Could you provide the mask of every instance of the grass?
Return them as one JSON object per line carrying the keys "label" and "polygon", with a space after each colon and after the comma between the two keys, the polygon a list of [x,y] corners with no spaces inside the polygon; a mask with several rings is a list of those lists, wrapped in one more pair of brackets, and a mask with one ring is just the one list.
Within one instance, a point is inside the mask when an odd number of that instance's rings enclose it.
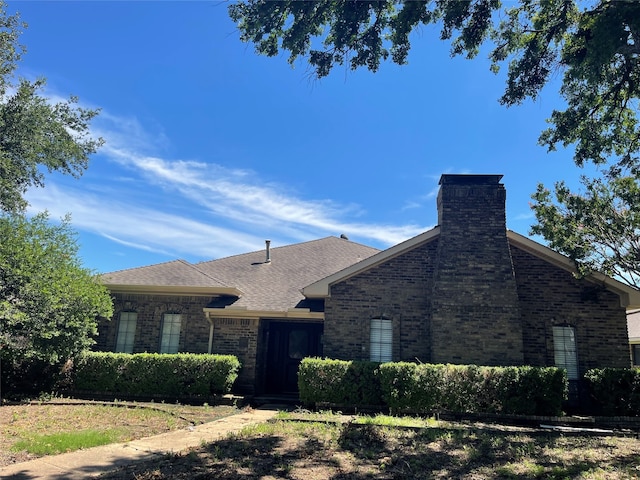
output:
{"label": "grass", "polygon": [[218,419],[239,412],[234,406],[192,406],[176,404],[133,403],[117,402],[110,404],[103,404],[99,402],[76,402],[66,399],[54,399],[54,401],[0,406],[0,466],[27,460],[40,456],[47,455],[116,442],[124,442]]}
{"label": "grass", "polygon": [[27,439],[20,440],[13,444],[11,448],[14,452],[26,451],[27,453],[39,456],[51,455],[113,443],[119,440],[122,435],[121,431],[115,429],[105,430],[99,430],[90,429],[74,432],[63,432],[46,435],[36,435]]}
{"label": "grass", "polygon": [[[249,427],[223,440],[204,445],[185,454],[171,457],[165,461],[136,465],[102,476],[102,480],[118,480],[135,478],[139,480],[226,479],[249,478],[318,480],[323,479],[426,479],[435,478],[514,479],[635,479],[640,477],[640,439],[631,437],[569,436],[535,429],[440,422],[434,420],[386,417],[349,417],[329,412],[312,413],[292,412],[280,414],[276,421]],[[415,421],[424,425],[415,429]]]}

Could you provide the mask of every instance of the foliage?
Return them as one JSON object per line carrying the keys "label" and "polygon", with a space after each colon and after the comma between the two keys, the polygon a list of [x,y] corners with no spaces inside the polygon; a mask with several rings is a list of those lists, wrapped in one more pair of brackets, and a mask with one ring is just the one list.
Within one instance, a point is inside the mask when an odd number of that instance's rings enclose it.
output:
{"label": "foliage", "polygon": [[[548,121],[551,126],[540,134],[539,143],[551,151],[559,147],[574,147],[574,161],[579,167],[589,162],[602,167],[602,179],[584,180],[587,190],[584,195],[571,194],[563,183],[556,186],[557,207],[542,185],[534,196],[538,224],[533,231],[542,234],[552,247],[576,260],[582,272],[600,270],[626,280],[637,275],[636,245],[640,242],[640,232],[636,227],[636,195],[640,178],[640,123],[640,1],[581,0],[516,1],[484,0],[363,1],[353,0],[281,1],[243,0],[229,6],[230,17],[238,26],[241,41],[254,43],[257,53],[271,57],[287,51],[291,66],[301,57],[306,57],[314,75],[319,78],[329,75],[335,65],[345,65],[354,70],[363,67],[375,72],[388,59],[400,65],[408,63],[411,45],[424,27],[438,25],[441,39],[451,41],[451,55],[477,56],[483,46],[490,48],[491,71],[498,72],[502,66],[507,65],[506,88],[499,102],[509,107],[528,99],[536,99],[551,78],[563,78],[559,92],[565,103],[564,110],[553,110]],[[634,187],[627,196],[621,194],[630,183]]]}
{"label": "foliage", "polygon": [[381,365],[380,377],[382,382],[383,396],[392,411],[410,411],[420,413],[432,413],[438,411],[462,413],[492,413],[542,415],[557,415],[561,413],[562,402],[566,395],[566,375],[563,370],[552,367],[483,367],[472,365],[443,365],[403,363],[389,363]]}
{"label": "foliage", "polygon": [[571,191],[563,181],[555,184],[554,195],[540,184],[533,198],[536,202],[533,207],[538,223],[532,227],[532,233],[543,235],[551,247],[577,261],[580,275],[584,275],[596,270],[617,278],[631,286],[640,288],[640,179],[627,176],[608,179],[592,179],[582,178],[582,183],[585,188],[584,193],[578,194]]}
{"label": "foliage", "polygon": [[540,142],[552,151],[558,145],[576,144],[575,161],[580,166],[586,161],[605,163],[614,155],[625,165],[637,165],[640,136],[637,113],[640,90],[639,38],[640,30],[640,3],[633,1],[595,1],[565,0],[501,2],[497,0],[358,1],[354,0],[282,1],[245,0],[229,5],[229,15],[239,28],[241,41],[254,43],[257,53],[270,56],[286,51],[292,66],[299,57],[306,57],[317,78],[327,76],[335,65],[347,65],[352,69],[363,67],[375,72],[383,61],[389,59],[398,64],[407,64],[413,34],[428,25],[440,25],[440,39],[451,40],[451,55],[476,56],[484,44],[490,45],[491,70],[496,71],[506,62],[508,69],[505,93],[499,101],[508,106],[518,104],[527,98],[536,98],[552,76],[564,72],[561,94],[567,102],[566,111],[552,111],[550,122],[552,126],[541,134]]}
{"label": "foliage", "polygon": [[44,79],[35,80],[15,79],[17,64],[25,48],[18,44],[19,34],[26,25],[20,21],[18,14],[11,16],[6,13],[6,4],[0,0],[0,211],[15,213],[23,211],[27,204],[24,195],[28,188],[35,186],[41,187],[45,184],[43,170],[54,171],[79,177],[87,167],[89,155],[95,152],[103,143],[102,139],[90,137],[89,123],[99,111],[79,107],[77,98],[73,96],[65,101],[53,102],[41,95],[46,84]]}
{"label": "foliage", "polygon": [[112,313],[112,301],[107,291],[90,271],[82,267],[78,258],[76,239],[66,220],[57,225],[49,223],[47,214],[40,214],[30,219],[17,215],[0,215],[0,331],[0,357],[6,370],[11,370],[16,377],[20,377],[20,368],[25,369],[34,364],[57,365],[92,345],[97,333],[97,317],[110,317]]}
{"label": "foliage", "polygon": [[300,399],[307,404],[327,403],[357,408],[364,406],[388,406],[394,413],[405,412],[429,414],[440,411],[460,413],[491,413],[541,415],[557,415],[561,413],[562,403],[567,394],[567,380],[565,370],[552,367],[483,367],[472,365],[419,364],[406,362],[386,363],[361,362],[326,359],[304,359],[300,366],[299,375]]}
{"label": "foliage", "polygon": [[586,372],[585,377],[590,395],[599,413],[605,415],[640,416],[640,368],[629,369],[615,368],[604,368],[602,369],[593,369]]}
{"label": "foliage", "polygon": [[76,360],[74,368],[74,380],[72,389],[76,391],[131,396],[163,396],[179,398],[186,396],[208,396],[212,394],[229,393],[238,375],[240,363],[236,356],[227,355],[181,354],[133,354],[98,352],[87,352]]}
{"label": "foliage", "polygon": [[380,387],[380,383],[377,377],[378,363],[312,358],[306,358],[301,361],[298,373],[299,397],[304,404],[327,403],[345,405],[371,406],[382,404]]}

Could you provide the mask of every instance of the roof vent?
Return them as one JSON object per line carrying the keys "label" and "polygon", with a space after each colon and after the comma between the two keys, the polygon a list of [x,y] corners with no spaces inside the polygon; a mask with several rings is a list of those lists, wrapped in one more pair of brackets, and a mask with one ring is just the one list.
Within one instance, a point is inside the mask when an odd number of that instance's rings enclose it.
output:
{"label": "roof vent", "polygon": [[341,240],[342,239],[349,240],[347,236],[348,235],[345,235],[344,233],[340,235]]}
{"label": "roof vent", "polygon": [[269,263],[271,262],[270,251],[270,245],[271,241],[269,240],[265,240],[266,248],[266,258],[265,263]]}

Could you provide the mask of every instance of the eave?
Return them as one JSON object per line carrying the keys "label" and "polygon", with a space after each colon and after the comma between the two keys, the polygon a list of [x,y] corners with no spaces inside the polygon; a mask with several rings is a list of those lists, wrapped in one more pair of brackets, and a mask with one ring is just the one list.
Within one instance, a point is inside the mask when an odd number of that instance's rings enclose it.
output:
{"label": "eave", "polygon": [[242,292],[234,287],[189,286],[153,285],[110,284],[105,284],[105,286],[110,292],[115,293],[149,294],[154,295],[168,295],[191,296],[222,296],[220,295],[242,297]]}
{"label": "eave", "polygon": [[207,317],[234,318],[274,318],[301,319],[324,320],[324,312],[312,312],[308,309],[304,308],[292,308],[285,311],[263,310],[252,310],[245,307],[239,307],[230,306],[223,308],[204,308],[203,311]]}
{"label": "eave", "polygon": [[[512,231],[507,231],[507,237],[512,244],[552,264],[572,273],[577,273],[577,269],[573,260],[559,253],[524,236]],[[607,289],[619,295],[621,306],[626,308],[627,310],[640,308],[640,291],[626,284],[599,272],[593,272],[584,279],[603,286]]]}

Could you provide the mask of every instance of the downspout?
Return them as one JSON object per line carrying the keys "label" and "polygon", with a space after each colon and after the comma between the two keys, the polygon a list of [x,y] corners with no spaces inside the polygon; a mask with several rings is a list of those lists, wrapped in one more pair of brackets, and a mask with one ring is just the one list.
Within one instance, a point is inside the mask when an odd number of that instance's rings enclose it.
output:
{"label": "downspout", "polygon": [[211,317],[209,312],[205,312],[206,317],[210,325],[209,337],[208,348],[208,354],[212,353],[213,340],[214,336],[214,321]]}

